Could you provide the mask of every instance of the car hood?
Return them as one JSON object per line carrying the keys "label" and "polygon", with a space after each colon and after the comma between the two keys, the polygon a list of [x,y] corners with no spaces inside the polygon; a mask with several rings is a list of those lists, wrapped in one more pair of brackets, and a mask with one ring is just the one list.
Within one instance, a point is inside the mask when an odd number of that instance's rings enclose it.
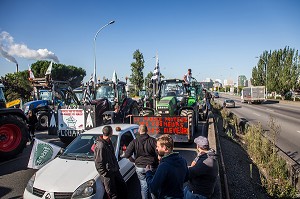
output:
{"label": "car hood", "polygon": [[82,184],[87,181],[91,179],[95,179],[98,173],[95,167],[94,161],[88,161],[70,160],[66,159],[56,158],[36,172],[35,182],[34,183],[34,187],[43,190],[50,192],[73,192]]}

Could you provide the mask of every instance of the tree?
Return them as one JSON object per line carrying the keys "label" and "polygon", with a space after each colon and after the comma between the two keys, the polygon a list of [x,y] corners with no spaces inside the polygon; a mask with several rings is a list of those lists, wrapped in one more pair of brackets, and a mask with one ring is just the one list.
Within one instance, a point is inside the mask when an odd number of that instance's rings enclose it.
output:
{"label": "tree", "polygon": [[[83,68],[70,65],[58,64],[54,63],[53,62],[51,75],[53,80],[62,81],[69,81],[72,88],[75,88],[80,86],[82,81],[86,74],[86,72]],[[36,78],[37,77],[45,77],[45,74],[51,62],[47,61],[37,61],[36,63],[32,64],[31,68]]]}
{"label": "tree", "polygon": [[32,87],[28,79],[28,71],[20,71],[22,72],[9,73],[4,76],[6,77],[1,77],[1,81],[2,81],[5,87],[5,94],[7,102],[21,98],[23,101],[24,102],[29,101],[30,99],[32,88]]}
{"label": "tree", "polygon": [[256,86],[259,85],[266,85],[268,89],[268,92],[273,92],[280,93],[282,97],[289,91],[299,88],[299,75],[300,73],[298,61],[299,57],[298,51],[294,51],[296,50],[288,47],[284,47],[286,48],[273,51],[264,51],[259,60],[257,66],[254,67],[252,71],[252,80],[253,78],[252,84]]}
{"label": "tree", "polygon": [[136,94],[137,93],[142,89],[144,82],[143,73],[144,65],[144,61],[143,54],[138,50],[136,50],[133,54],[133,58],[136,61],[131,63],[131,68],[132,74],[131,74],[129,79],[131,83],[135,86],[136,90]]}
{"label": "tree", "polygon": [[[30,101],[32,96],[31,94],[33,89],[31,83],[28,79],[29,78],[29,74],[27,70],[19,72],[6,74],[5,77],[0,77],[5,87],[5,94],[7,101],[11,101],[20,98],[25,102]],[[80,86],[83,79],[86,73],[84,69],[73,66],[68,66],[61,64],[57,64],[53,63],[52,72],[52,79],[60,81],[69,81],[71,87],[75,88]],[[35,77],[45,77],[45,73],[50,63],[49,61],[38,61],[35,63],[33,63],[31,69]]]}

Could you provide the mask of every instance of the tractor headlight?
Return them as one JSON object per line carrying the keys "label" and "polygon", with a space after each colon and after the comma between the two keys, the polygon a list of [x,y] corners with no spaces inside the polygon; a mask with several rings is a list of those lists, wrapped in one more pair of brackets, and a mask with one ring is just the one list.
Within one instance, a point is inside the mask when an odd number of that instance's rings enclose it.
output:
{"label": "tractor headlight", "polygon": [[96,193],[96,183],[94,179],[90,180],[84,183],[77,188],[74,192],[72,196],[72,198],[83,198],[88,197]]}

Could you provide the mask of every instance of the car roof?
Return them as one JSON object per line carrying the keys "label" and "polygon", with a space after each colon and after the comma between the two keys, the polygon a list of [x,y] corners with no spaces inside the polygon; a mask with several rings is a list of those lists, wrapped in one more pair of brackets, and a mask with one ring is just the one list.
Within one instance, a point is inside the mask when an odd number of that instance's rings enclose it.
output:
{"label": "car roof", "polygon": [[[111,126],[113,130],[113,135],[117,135],[121,132],[126,131],[133,128],[137,128],[140,126],[136,124],[110,124],[108,125],[103,125],[86,131],[82,134],[102,134],[102,130],[104,126]],[[120,127],[121,129],[121,131],[116,131],[116,127]]]}

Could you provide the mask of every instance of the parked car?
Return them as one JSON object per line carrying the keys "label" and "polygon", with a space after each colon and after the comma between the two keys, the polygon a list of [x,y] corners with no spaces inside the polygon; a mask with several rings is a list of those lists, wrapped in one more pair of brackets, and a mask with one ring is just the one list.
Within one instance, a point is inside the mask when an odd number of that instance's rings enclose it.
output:
{"label": "parked car", "polygon": [[223,105],[224,107],[229,108],[235,108],[235,101],[230,99],[225,99]]}
{"label": "parked car", "polygon": [[[101,136],[103,126],[100,126],[83,133],[76,137],[66,148],[63,153],[54,159],[36,172],[29,181],[23,195],[23,199],[46,198],[77,198],[102,199],[105,191],[102,183],[100,180],[99,175],[95,167],[94,158],[93,146],[99,136]],[[138,131],[138,125],[134,124],[111,124],[113,131],[113,136],[111,137],[112,143],[115,149],[115,153],[120,167],[120,171],[125,181],[127,181],[135,172],[135,166],[127,158],[123,158],[122,155],[125,151],[129,143],[134,139]]]}

